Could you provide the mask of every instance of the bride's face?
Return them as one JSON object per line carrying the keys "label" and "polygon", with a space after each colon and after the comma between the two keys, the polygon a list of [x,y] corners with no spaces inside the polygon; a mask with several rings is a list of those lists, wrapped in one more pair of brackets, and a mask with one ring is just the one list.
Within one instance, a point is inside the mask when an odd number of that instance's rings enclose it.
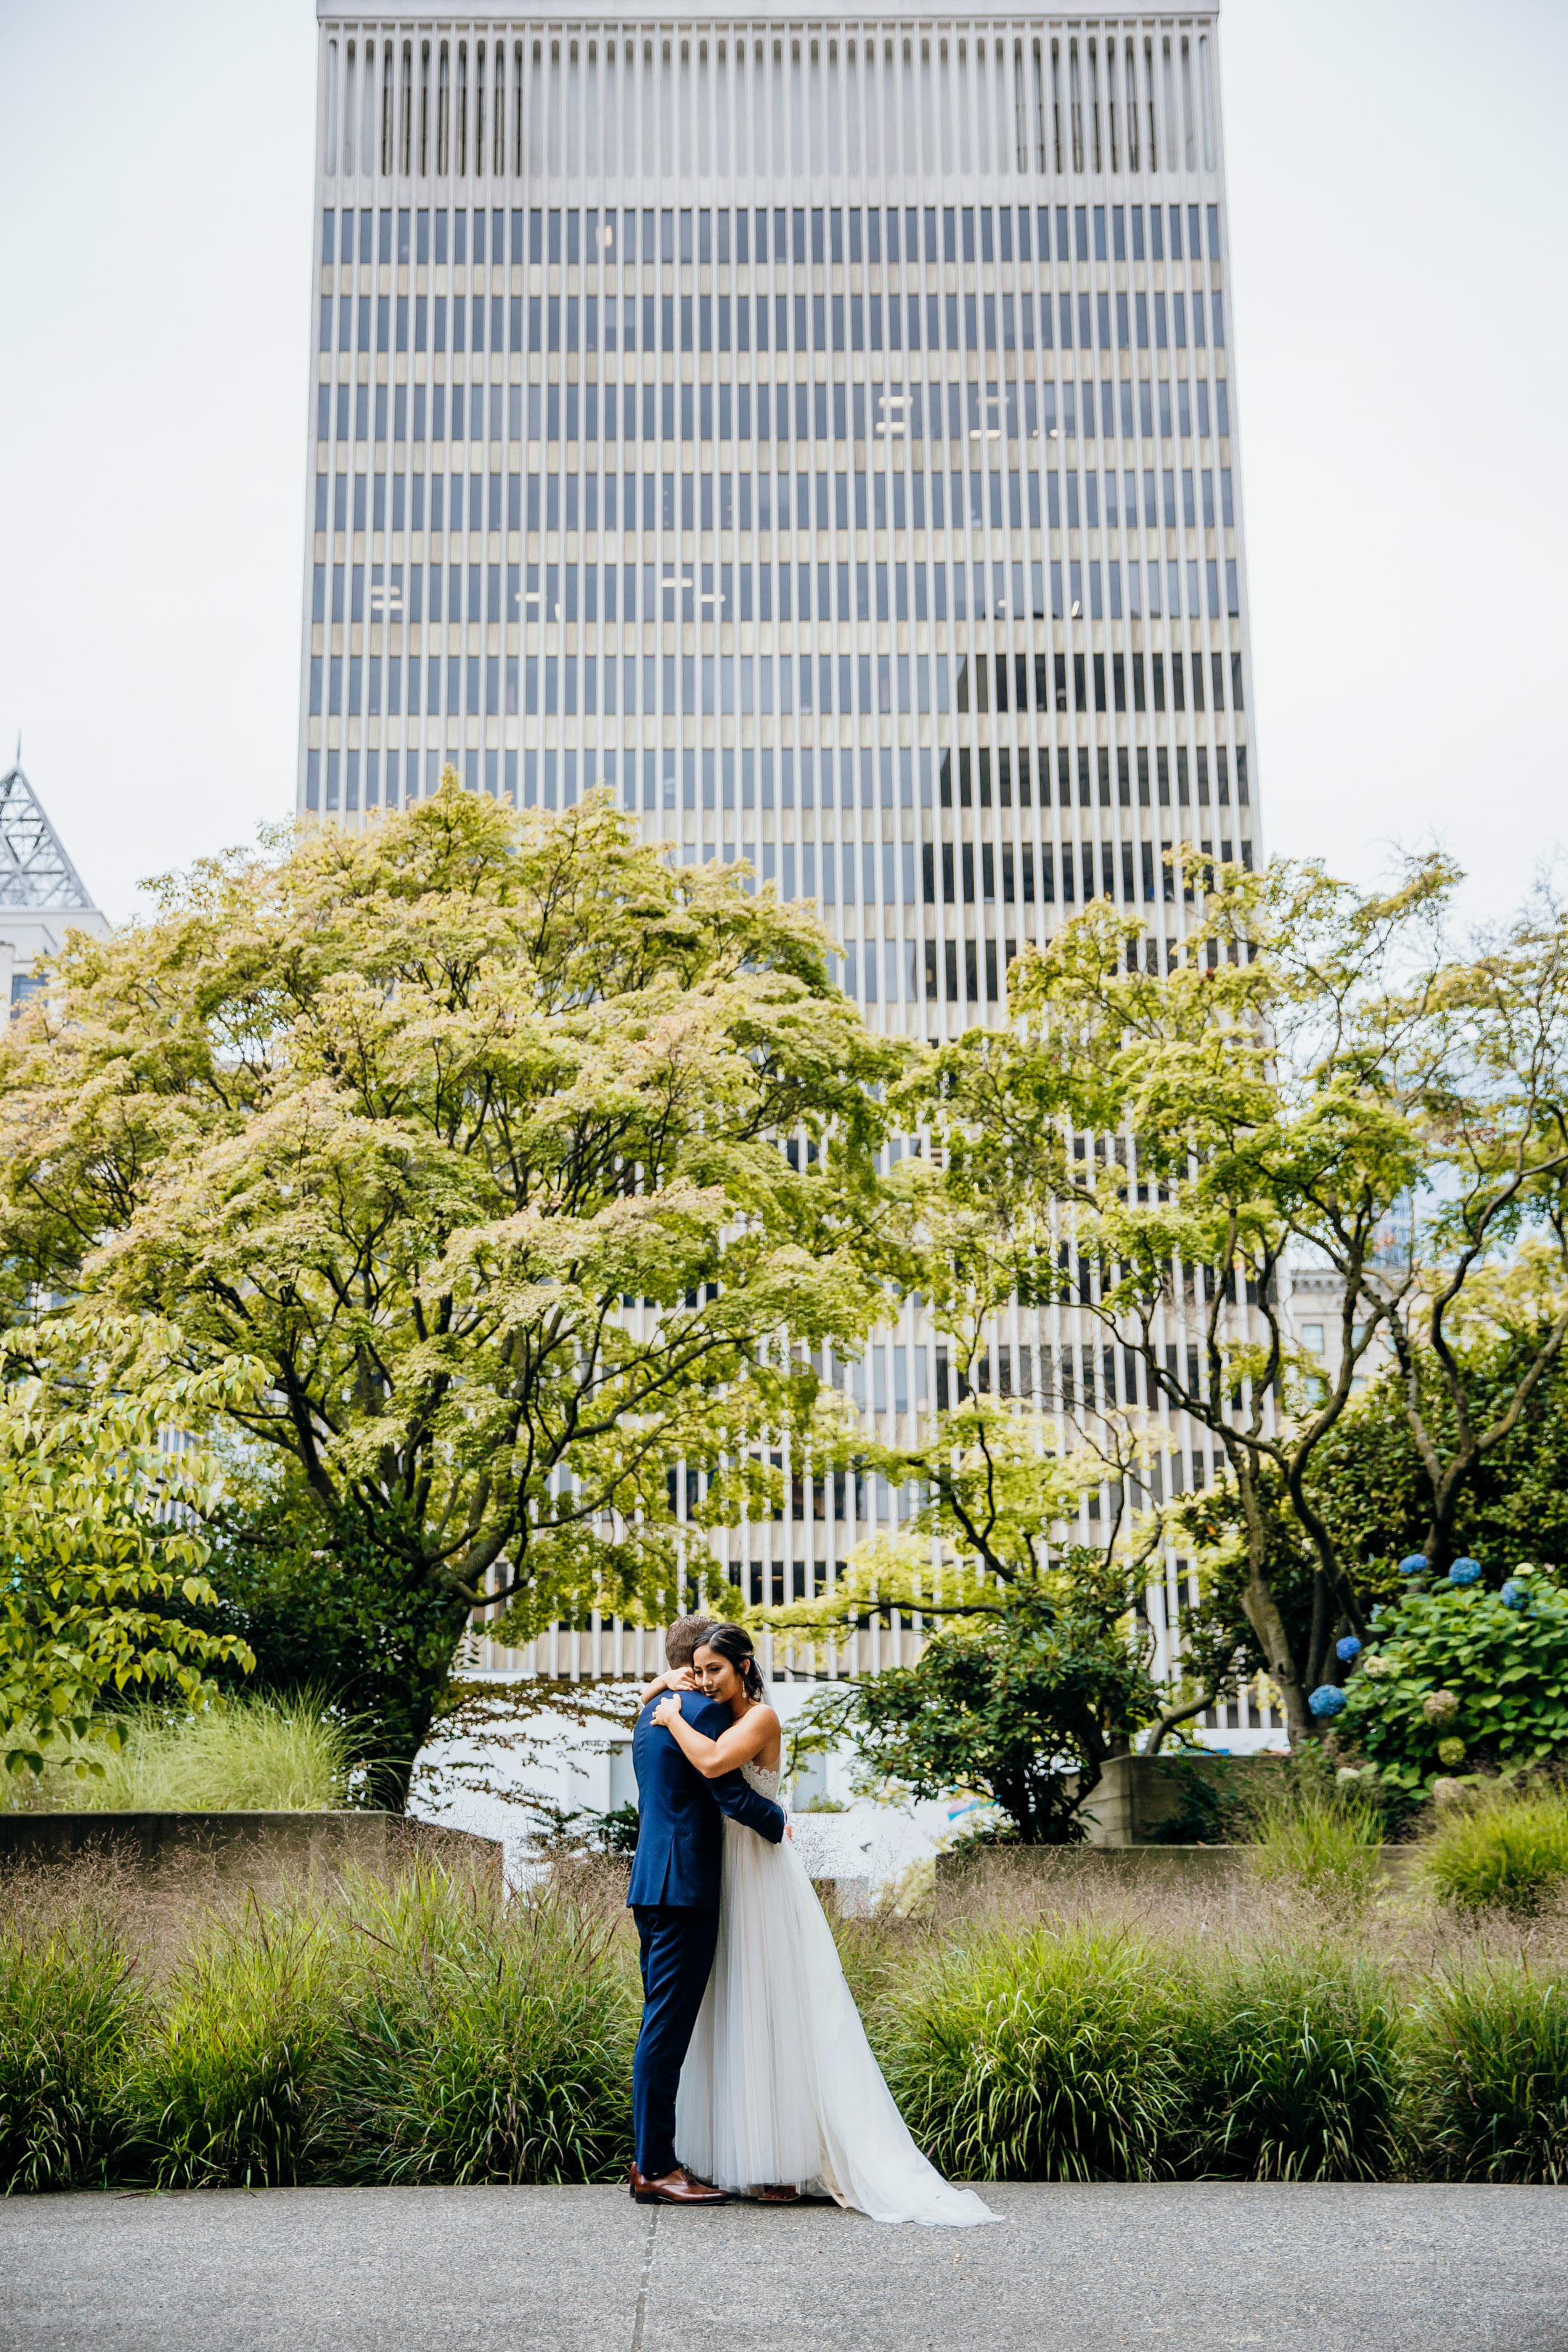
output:
{"label": "bride's face", "polygon": [[693,1675],[698,1686],[706,1696],[722,1703],[729,1703],[740,1695],[742,1686],[739,1675],[733,1665],[718,1652],[705,1644],[697,1649],[692,1661]]}

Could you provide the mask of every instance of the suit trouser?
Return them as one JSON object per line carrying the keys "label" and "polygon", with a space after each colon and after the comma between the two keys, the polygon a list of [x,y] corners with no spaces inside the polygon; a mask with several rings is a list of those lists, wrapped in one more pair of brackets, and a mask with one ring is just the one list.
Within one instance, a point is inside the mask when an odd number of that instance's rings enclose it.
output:
{"label": "suit trouser", "polygon": [[718,1910],[663,1905],[635,1906],[645,2005],[632,2070],[636,2163],[645,2178],[658,2179],[675,2168],[674,2128],[679,2078],[707,1984],[716,1948],[719,1920]]}

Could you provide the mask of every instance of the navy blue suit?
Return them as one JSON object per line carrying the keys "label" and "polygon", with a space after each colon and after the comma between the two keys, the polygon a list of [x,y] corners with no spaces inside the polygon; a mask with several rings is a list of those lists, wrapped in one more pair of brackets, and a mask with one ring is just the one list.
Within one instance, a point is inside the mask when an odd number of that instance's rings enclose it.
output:
{"label": "navy blue suit", "polygon": [[[710,1781],[697,1771],[670,1733],[652,1720],[663,1692],[642,1709],[633,1736],[633,1759],[639,1796],[639,1830],[628,1895],[638,1929],[645,2007],[632,2070],[637,2167],[646,2178],[658,2179],[673,2170],[675,2105],[679,2078],[711,1967],[717,1938],[722,1858],[722,1815],[727,1814],[776,1844],[783,1839],[785,1819],[780,1807],[752,1790],[737,1769]],[[696,1693],[679,1694],[682,1717],[704,1737],[716,1740],[732,1725],[728,1708]]]}

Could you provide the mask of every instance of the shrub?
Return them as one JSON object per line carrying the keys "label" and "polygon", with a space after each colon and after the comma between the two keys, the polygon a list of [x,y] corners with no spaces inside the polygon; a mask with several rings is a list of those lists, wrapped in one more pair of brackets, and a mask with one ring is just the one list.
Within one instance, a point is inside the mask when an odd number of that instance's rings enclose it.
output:
{"label": "shrub", "polygon": [[1387,1973],[1373,1962],[1321,1949],[1274,1948],[1194,1976],[1182,2027],[1182,2058],[1191,2136],[1187,2168],[1203,2175],[1258,2179],[1355,2179],[1385,2176],[1394,2162],[1400,2083],[1400,2016]]}
{"label": "shrub", "polygon": [[1553,1789],[1486,1794],[1479,1802],[1447,1807],[1422,1852],[1425,1876],[1441,1898],[1468,1909],[1490,1906],[1520,1912],[1533,1912],[1568,1876],[1568,1791]]}
{"label": "shrub", "polygon": [[292,2186],[300,2179],[315,2134],[311,2074],[335,2023],[323,1921],[267,1915],[252,1905],[237,1924],[214,1926],[179,1962],[146,2032],[140,2037],[122,2089],[131,2174],[165,2188]]}
{"label": "shrub", "polygon": [[[112,2176],[121,2134],[114,2096],[128,2044],[142,2017],[142,1985],[111,1916],[89,1908],[43,1927],[17,1916],[0,1934],[0,2195],[100,2185]],[[15,1881],[4,1892],[15,1897]]]}
{"label": "shrub", "polygon": [[1166,1972],[1152,1949],[1128,1936],[1077,1927],[1005,1931],[944,1953],[903,1994],[885,2046],[888,2080],[915,2137],[938,2167],[960,2177],[1013,2179],[1149,2179],[1170,2168],[1165,2151],[1180,2110]]}
{"label": "shrub", "polygon": [[494,1889],[426,1864],[388,1889],[363,1888],[353,1918],[360,1945],[342,2030],[332,2043],[323,2093],[323,2165],[334,2179],[358,2182],[584,2182],[614,2176],[631,2144],[630,2068],[638,2015],[631,1969],[615,1924],[553,1894],[508,1907]]}
{"label": "shrub", "polygon": [[1428,2168],[1451,2179],[1561,2185],[1568,2181],[1568,1987],[1522,1967],[1499,1968],[1437,1978],[1416,2006],[1413,2022],[1413,2070],[1423,2154]]}
{"label": "shrub", "polygon": [[[1378,1643],[1352,1677],[1340,1728],[1346,1742],[1357,1742],[1389,1780],[1416,1793],[1427,1793],[1435,1778],[1467,1762],[1470,1769],[1524,1766],[1568,1754],[1568,1594],[1537,1572],[1527,1580],[1528,1606],[1517,1608],[1482,1587],[1448,1585],[1412,1595],[1378,1627]],[[1426,1705],[1440,1692],[1451,1693],[1456,1705]],[[1464,1749],[1456,1757],[1449,1742],[1462,1738]]]}

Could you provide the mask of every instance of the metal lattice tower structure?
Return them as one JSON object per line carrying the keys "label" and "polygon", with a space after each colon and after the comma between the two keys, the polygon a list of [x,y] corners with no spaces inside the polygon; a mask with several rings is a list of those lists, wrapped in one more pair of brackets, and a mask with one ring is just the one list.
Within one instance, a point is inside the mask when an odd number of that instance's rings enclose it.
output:
{"label": "metal lattice tower structure", "polygon": [[21,765],[19,740],[16,760],[0,781],[0,907],[97,912],[93,899],[63,845]]}

